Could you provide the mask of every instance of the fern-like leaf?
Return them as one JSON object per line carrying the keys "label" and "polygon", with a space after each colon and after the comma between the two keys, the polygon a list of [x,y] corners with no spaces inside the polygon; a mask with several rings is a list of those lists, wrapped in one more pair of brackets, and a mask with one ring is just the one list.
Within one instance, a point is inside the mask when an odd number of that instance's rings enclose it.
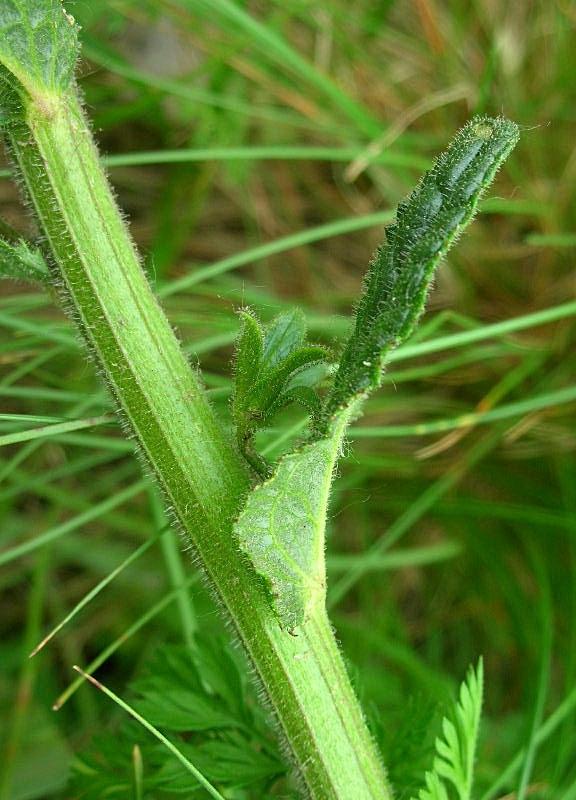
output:
{"label": "fern-like leaf", "polygon": [[[158,727],[219,791],[229,797],[267,797],[267,787],[285,771],[268,726],[267,718],[256,702],[252,685],[243,678],[245,667],[238,654],[215,630],[212,621],[195,640],[194,649],[164,645],[152,656],[139,679],[131,685],[131,701],[138,712],[150,723]],[[143,796],[156,799],[170,797],[203,797],[207,796],[187,770],[139,725],[128,717],[112,730],[104,730],[86,751],[77,754],[68,796],[89,800],[131,797],[129,778],[132,772],[132,754],[134,745],[138,745],[143,765]]]}
{"label": "fern-like leaf", "polygon": [[442,724],[442,735],[436,739],[436,754],[432,771],[425,775],[425,785],[414,800],[470,800],[473,782],[475,755],[480,722],[483,694],[483,665],[481,659],[476,669],[471,668],[466,679],[460,688],[459,699],[455,706],[453,718],[444,718]]}

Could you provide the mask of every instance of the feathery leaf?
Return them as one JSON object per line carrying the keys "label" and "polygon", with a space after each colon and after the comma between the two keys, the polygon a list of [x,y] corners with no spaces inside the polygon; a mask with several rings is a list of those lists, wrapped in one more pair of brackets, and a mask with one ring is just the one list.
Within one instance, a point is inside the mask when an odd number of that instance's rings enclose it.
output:
{"label": "feathery leaf", "polygon": [[465,681],[461,686],[458,701],[455,706],[454,719],[444,718],[442,724],[442,736],[436,739],[436,754],[432,772],[428,772],[425,777],[426,785],[420,791],[416,800],[451,800],[452,796],[460,800],[470,800],[473,782],[474,762],[480,722],[483,694],[483,665],[481,659],[476,669],[471,668]]}

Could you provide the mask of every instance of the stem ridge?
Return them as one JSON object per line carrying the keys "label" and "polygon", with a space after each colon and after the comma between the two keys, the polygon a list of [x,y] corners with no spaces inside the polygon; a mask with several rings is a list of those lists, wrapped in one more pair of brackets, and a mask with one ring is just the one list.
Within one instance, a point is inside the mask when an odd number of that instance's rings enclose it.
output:
{"label": "stem ridge", "polygon": [[[191,369],[169,324],[151,290],[103,170],[74,86],[48,92],[36,82],[32,93],[20,84],[19,105],[4,131],[20,178],[40,225],[53,272],[53,279],[116,401],[121,417],[162,489],[166,499],[232,628],[248,655],[257,680],[278,724],[285,750],[298,772],[305,796],[319,800],[389,800],[384,770],[345,670],[323,606],[319,604],[297,638],[281,628],[256,575],[231,533],[250,484],[246,463],[232,445],[209,404],[196,370]],[[61,13],[60,4],[47,0],[46,7]]]}

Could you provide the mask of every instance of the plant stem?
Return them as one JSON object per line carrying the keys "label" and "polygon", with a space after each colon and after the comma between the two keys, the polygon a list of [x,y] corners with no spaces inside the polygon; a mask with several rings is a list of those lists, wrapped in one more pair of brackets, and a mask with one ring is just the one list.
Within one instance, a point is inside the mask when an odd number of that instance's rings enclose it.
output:
{"label": "plant stem", "polygon": [[191,542],[215,596],[250,658],[264,697],[276,719],[288,753],[296,767],[305,796],[326,800],[390,799],[386,777],[345,670],[324,608],[315,614],[296,637],[280,629],[255,574],[241,556],[230,530],[250,483],[245,466],[208,403],[198,374],[186,361],[175,336],[149,286],[101,166],[92,136],[75,93],[24,99],[25,120],[8,131],[9,144],[55,263],[55,277],[66,303],[117,402],[121,417],[163,490],[168,507]]}

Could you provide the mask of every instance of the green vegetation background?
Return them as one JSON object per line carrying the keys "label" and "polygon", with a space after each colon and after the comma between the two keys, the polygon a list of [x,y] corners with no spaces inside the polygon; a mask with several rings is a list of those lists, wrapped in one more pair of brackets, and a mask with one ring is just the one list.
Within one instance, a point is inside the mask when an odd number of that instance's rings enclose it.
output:
{"label": "green vegetation background", "polygon": [[[508,3],[503,0],[357,0],[244,2],[228,0],[101,0],[69,7],[83,26],[82,90],[114,183],[149,271],[192,359],[199,360],[215,402],[227,416],[231,352],[238,325],[235,309],[250,303],[265,320],[293,304],[305,308],[314,339],[333,346],[342,339],[363,272],[391,213],[433,157],[472,113],[504,113],[523,127],[520,144],[483,204],[483,212],[443,266],[420,332],[392,360],[384,386],[354,429],[354,446],[342,464],[333,503],[328,546],[331,614],[400,797],[408,797],[430,762],[435,726],[469,665],[484,656],[486,692],[475,797],[576,799],[576,471],[574,317],[576,58],[576,6],[568,0]],[[5,281],[0,302],[0,746],[0,800],[89,796],[65,783],[73,761],[94,785],[95,797],[164,797],[164,789],[140,787],[132,749],[118,748],[102,786],[95,779],[102,750],[114,751],[116,742],[140,742],[147,774],[146,734],[122,728],[124,714],[91,686],[68,692],[58,714],[49,709],[74,680],[73,664],[87,665],[109,648],[97,677],[129,700],[134,680],[166,663],[166,647],[191,648],[205,665],[224,628],[172,532],[167,532],[157,497],[114,423],[96,424],[110,405],[66,317],[41,290]],[[275,748],[242,739],[228,765],[220,750],[203,768],[234,798],[289,795],[282,777],[245,755]],[[271,458],[282,452],[304,424],[301,415],[285,412],[259,442]],[[27,653],[119,565],[124,567],[33,660]],[[0,214],[24,233],[30,226],[10,179],[0,180]],[[57,429],[31,433],[41,426],[79,420]],[[214,774],[216,762],[228,769],[228,780]],[[193,745],[195,737],[179,730],[181,741]],[[267,773],[250,782],[250,769]]]}

